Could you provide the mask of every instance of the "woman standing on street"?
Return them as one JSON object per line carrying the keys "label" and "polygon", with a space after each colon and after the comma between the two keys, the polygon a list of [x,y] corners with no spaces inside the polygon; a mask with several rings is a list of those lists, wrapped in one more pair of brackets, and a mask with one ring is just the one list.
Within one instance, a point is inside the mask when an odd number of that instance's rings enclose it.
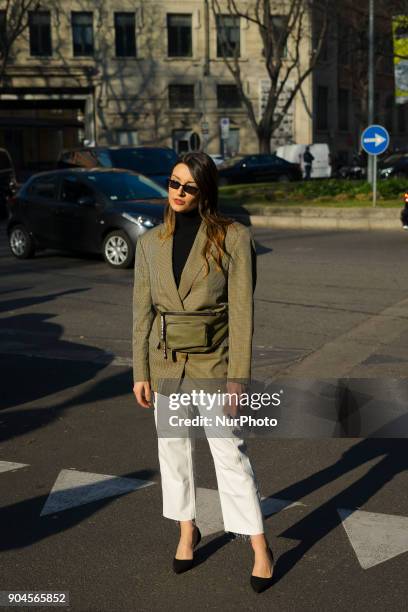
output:
{"label": "woman standing on street", "polygon": [[[146,409],[154,405],[156,428],[158,404],[169,399],[163,393],[163,381],[173,381],[182,388],[186,379],[226,380],[226,391],[239,397],[250,383],[253,324],[253,296],[256,280],[256,260],[255,247],[249,229],[240,223],[222,216],[218,213],[218,174],[214,161],[205,153],[188,153],[176,163],[169,179],[169,190],[164,223],[150,230],[139,238],[136,249],[133,304],[133,357],[134,393],[138,403]],[[211,437],[207,436],[215,467],[225,530],[250,541],[254,552],[254,564],[250,580],[252,588],[258,593],[272,585],[273,557],[265,536],[258,485],[242,439],[230,435]],[[196,512],[192,441],[190,435],[178,438],[157,436],[163,498],[163,516],[178,522],[180,526],[180,539],[172,565],[177,574],[193,568],[193,550],[201,539],[201,533],[195,522]],[[237,416],[238,406],[233,404],[231,416]],[[204,327],[212,333],[203,334]]]}

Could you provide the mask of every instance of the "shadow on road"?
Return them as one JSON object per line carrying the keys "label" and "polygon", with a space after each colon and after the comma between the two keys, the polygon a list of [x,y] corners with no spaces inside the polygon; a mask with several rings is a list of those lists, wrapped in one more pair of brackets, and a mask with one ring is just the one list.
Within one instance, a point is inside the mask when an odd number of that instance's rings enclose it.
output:
{"label": "shadow on road", "polygon": [[[49,493],[11,504],[0,508],[0,551],[13,550],[27,547],[32,545],[56,534],[70,529],[84,521],[113,502],[118,498],[129,493],[124,493],[76,507],[62,512],[56,512],[52,515],[39,516]],[[149,470],[142,470],[121,475],[122,478],[149,480],[155,475],[155,471]],[[51,516],[56,520],[50,520]]]}
{"label": "shadow on road", "polygon": [[402,439],[381,439],[382,431],[378,430],[377,437],[368,438],[360,441],[342,455],[335,463],[284,489],[274,492],[274,497],[296,501],[329,484],[362,465],[377,458],[381,459],[369,469],[367,473],[345,489],[311,512],[304,518],[279,535],[281,537],[294,539],[300,541],[295,547],[281,555],[277,562],[275,571],[276,581],[284,577],[316,543],[321,540],[341,523],[337,508],[359,509],[373,496],[397,475],[407,470],[408,466],[408,440]]}

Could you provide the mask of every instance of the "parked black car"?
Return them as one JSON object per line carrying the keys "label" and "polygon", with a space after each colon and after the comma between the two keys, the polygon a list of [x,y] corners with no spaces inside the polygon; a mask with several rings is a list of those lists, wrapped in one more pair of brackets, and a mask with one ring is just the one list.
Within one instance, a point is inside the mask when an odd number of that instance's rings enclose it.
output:
{"label": "parked black car", "polygon": [[166,147],[142,146],[110,146],[97,146],[93,147],[84,147],[76,149],[71,149],[63,151],[57,163],[57,168],[69,168],[82,167],[89,168],[98,167],[127,169],[147,176],[151,179],[160,184],[163,188],[167,188],[167,179],[171,172],[171,168],[178,159],[178,155],[173,149]]}
{"label": "parked black car", "polygon": [[16,180],[14,166],[9,153],[4,149],[0,149],[0,219],[5,219],[7,216],[7,207],[6,203],[9,197],[15,193],[16,187]]}
{"label": "parked black car", "polygon": [[300,164],[291,163],[279,157],[275,154],[256,154],[252,155],[233,157],[218,167],[219,178],[219,185],[222,186],[230,184],[259,182],[301,180],[302,174]]}
{"label": "parked black car", "polygon": [[139,236],[163,221],[167,192],[147,177],[123,170],[95,168],[91,169],[59,170],[38,174],[29,179],[9,202],[10,213],[7,228],[11,252],[18,258],[27,258],[34,255],[35,250],[47,247],[101,253],[108,264],[115,268],[126,268],[132,265],[137,240]]}
{"label": "parked black car", "polygon": [[385,178],[397,177],[406,178],[408,175],[408,153],[395,153],[382,160],[379,164],[379,178]]}

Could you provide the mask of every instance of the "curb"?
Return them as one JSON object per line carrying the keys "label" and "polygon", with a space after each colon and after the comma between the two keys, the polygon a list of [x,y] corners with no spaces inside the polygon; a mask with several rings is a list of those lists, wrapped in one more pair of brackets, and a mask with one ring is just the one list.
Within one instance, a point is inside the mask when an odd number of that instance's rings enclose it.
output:
{"label": "curb", "polygon": [[[235,213],[228,210],[228,214],[245,224],[257,227],[269,227],[279,229],[321,229],[344,230],[385,230],[402,231],[399,208],[381,209],[353,208],[331,208],[309,207],[305,208],[297,207],[292,209],[277,207],[265,207],[257,206],[253,211],[249,210],[245,213]],[[241,207],[240,211],[245,210]]]}

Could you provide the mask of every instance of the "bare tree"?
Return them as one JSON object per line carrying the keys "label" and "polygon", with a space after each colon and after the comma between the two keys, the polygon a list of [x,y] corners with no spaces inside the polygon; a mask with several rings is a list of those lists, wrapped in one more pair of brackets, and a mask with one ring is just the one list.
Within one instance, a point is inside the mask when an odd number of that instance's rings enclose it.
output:
{"label": "bare tree", "polygon": [[[250,0],[245,11],[236,0],[224,0],[221,5],[219,0],[212,0],[211,6],[214,17],[217,21],[217,28],[222,40],[221,48],[223,61],[233,77],[253,129],[257,135],[260,152],[269,153],[271,149],[271,138],[281,124],[296,95],[302,95],[302,85],[312,72],[320,54],[328,23],[330,0]],[[257,26],[261,43],[267,76],[270,82],[270,86],[261,116],[257,117],[253,102],[246,93],[240,67],[238,46],[230,43],[225,22],[225,16],[240,18]],[[319,31],[312,36],[312,15],[319,13]],[[304,53],[306,38],[312,39],[310,53]]]}
{"label": "bare tree", "polygon": [[0,5],[0,84],[5,80],[7,65],[9,61],[13,45],[18,38],[29,26],[29,11],[34,11],[40,8],[40,0],[7,0]]}

